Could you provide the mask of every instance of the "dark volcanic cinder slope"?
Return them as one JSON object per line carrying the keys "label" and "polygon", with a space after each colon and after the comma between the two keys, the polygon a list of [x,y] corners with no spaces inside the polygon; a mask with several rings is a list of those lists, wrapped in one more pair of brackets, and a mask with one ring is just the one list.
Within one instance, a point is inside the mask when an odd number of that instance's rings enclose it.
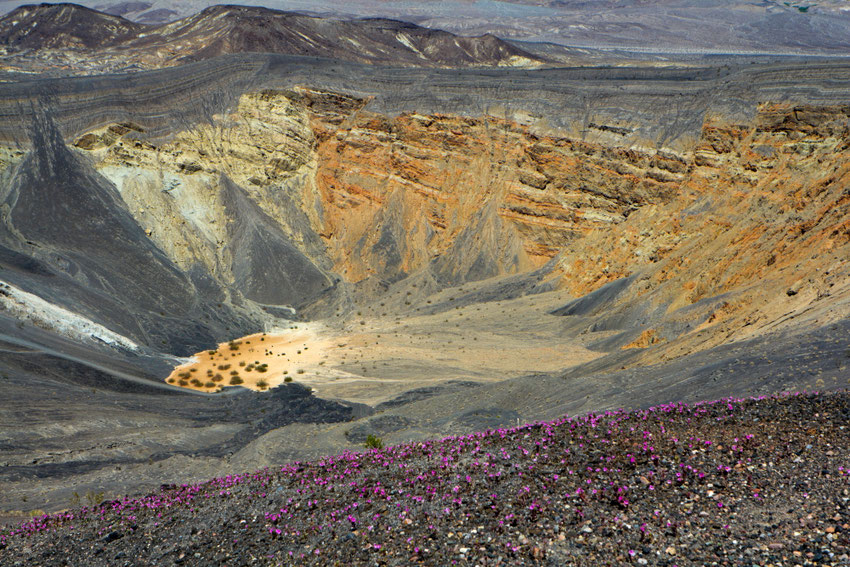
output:
{"label": "dark volcanic cinder slope", "polygon": [[[145,346],[178,355],[188,355],[218,342],[262,327],[267,318],[255,307],[243,304],[243,297],[264,304],[300,307],[331,286],[331,277],[315,265],[241,189],[224,177],[220,212],[228,233],[221,257],[229,259],[231,278],[218,275],[216,265],[208,266],[190,259],[178,266],[158,247],[133,216],[116,188],[66,145],[51,118],[44,112],[34,115],[30,142],[32,149],[20,163],[7,170],[8,182],[2,194],[6,212],[2,231],[3,265],[12,269],[5,281],[105,326]],[[168,202],[174,198],[160,186],[151,191]]]}
{"label": "dark volcanic cinder slope", "polygon": [[[191,300],[187,282],[157,249],[151,245],[141,229],[124,207],[117,192],[102,178],[71,153],[47,115],[33,125],[31,139],[33,150],[13,174],[13,180],[6,192],[4,203],[9,209],[5,228],[10,236],[19,236],[23,241],[18,244],[47,249],[47,255],[59,254],[67,273],[89,287],[104,289],[127,289],[129,301],[135,301],[151,310],[157,308],[180,313]],[[110,281],[107,270],[112,266],[121,264],[125,266],[112,277],[122,279]]]}
{"label": "dark volcanic cinder slope", "polygon": [[725,562],[778,564],[793,561],[816,565],[846,565],[850,560],[847,522],[850,509],[839,495],[848,488],[848,465],[841,449],[850,441],[845,424],[850,414],[847,392],[747,400],[731,399],[693,405],[667,404],[636,412],[613,411],[353,454],[349,453],[247,474],[233,474],[204,483],[165,486],[157,493],[39,517],[0,534],[0,558],[5,564],[23,560],[30,565],[109,565],[130,557],[145,563],[246,564],[262,556],[269,564],[444,565],[455,563],[498,565],[704,565]]}
{"label": "dark volcanic cinder slope", "polygon": [[[49,116],[43,115],[31,125],[32,152],[16,167],[2,197],[6,211],[2,231],[3,246],[50,265],[56,278],[50,284],[50,295],[66,296],[62,303],[76,306],[75,310],[89,315],[137,341],[152,343],[152,336],[168,336],[164,341],[186,354],[212,338],[213,333],[198,326],[188,316],[191,310],[199,309],[203,300],[197,296],[191,281],[183,274],[149,241],[141,228],[127,211],[114,187],[69,151]],[[20,269],[9,280],[38,293],[47,291]],[[176,319],[183,318],[185,322],[174,325],[165,324],[165,312]]]}

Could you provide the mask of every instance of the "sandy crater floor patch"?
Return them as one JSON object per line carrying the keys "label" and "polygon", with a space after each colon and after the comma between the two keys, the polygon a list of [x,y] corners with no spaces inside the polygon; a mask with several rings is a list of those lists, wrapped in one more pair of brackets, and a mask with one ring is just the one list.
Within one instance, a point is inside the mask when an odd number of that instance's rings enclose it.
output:
{"label": "sandy crater floor patch", "polygon": [[555,372],[598,358],[602,353],[588,349],[581,339],[565,337],[560,329],[564,319],[547,313],[569,299],[560,293],[553,292],[536,296],[475,304],[430,314],[382,317],[368,312],[336,321],[293,323],[291,328],[249,335],[195,355],[191,361],[176,368],[166,380],[172,384],[207,392],[215,392],[231,385],[261,391],[276,387],[289,378],[312,388],[322,398],[376,405],[413,389],[454,380],[493,382],[537,372]]}
{"label": "sandy crater floor patch", "polygon": [[239,386],[257,391],[261,391],[278,386],[290,377],[294,379],[301,374],[313,373],[325,363],[332,344],[329,334],[319,331],[316,324],[302,324],[294,325],[291,329],[250,335],[228,342],[220,343],[217,348],[198,353],[187,363],[176,367],[166,380],[168,383],[205,392],[216,392],[227,386]]}

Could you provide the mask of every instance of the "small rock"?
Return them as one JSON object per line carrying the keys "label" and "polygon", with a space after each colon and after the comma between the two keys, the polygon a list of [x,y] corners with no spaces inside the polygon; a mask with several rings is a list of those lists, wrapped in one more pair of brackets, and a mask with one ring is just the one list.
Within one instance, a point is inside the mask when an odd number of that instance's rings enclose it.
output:
{"label": "small rock", "polygon": [[676,554],[676,548],[673,546],[668,546],[665,551],[668,555],[675,556]]}
{"label": "small rock", "polygon": [[110,543],[117,540],[122,538],[124,535],[117,531],[112,531],[102,538],[103,543]]}

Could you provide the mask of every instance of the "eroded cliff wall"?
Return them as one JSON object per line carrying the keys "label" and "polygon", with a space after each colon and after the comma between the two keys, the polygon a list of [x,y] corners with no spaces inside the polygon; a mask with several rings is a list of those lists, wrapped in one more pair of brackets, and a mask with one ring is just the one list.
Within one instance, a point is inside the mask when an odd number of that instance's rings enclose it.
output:
{"label": "eroded cliff wall", "polygon": [[[337,278],[349,283],[379,282],[384,286],[423,271],[441,287],[548,266],[558,285],[580,297],[627,276],[630,285],[604,308],[647,303],[642,317],[628,316],[642,334],[627,346],[647,347],[693,332],[712,344],[776,326],[777,320],[829,295],[831,287],[843,282],[848,239],[847,181],[848,155],[847,108],[761,104],[754,119],[740,124],[722,116],[707,118],[697,143],[688,151],[620,147],[536,133],[533,127],[498,118],[409,113],[389,116],[368,110],[367,98],[303,87],[243,95],[233,113],[217,116],[214,122],[183,131],[161,146],[133,140],[133,132],[116,125],[79,137],[75,144],[119,190],[138,221],[179,266],[202,264],[226,286],[234,285],[254,300],[237,261],[252,245],[237,253],[230,228],[242,223],[227,204],[227,186],[259,212],[287,249],[315,268],[319,292]],[[297,287],[292,278],[314,278],[291,257],[267,280],[287,289]],[[272,293],[270,304],[290,297]],[[702,333],[718,324],[725,332]],[[267,254],[270,267],[273,259],[290,253]]]}
{"label": "eroded cliff wall", "polygon": [[[608,346],[651,347],[653,352],[670,351],[673,341],[690,341],[688,350],[773,329],[841,290],[846,254],[847,113],[845,105],[747,102],[779,88],[776,68],[729,71],[669,71],[657,76],[655,88],[642,71],[615,96],[584,105],[584,115],[568,101],[585,99],[608,80],[599,70],[538,72],[556,81],[539,101],[530,94],[498,105],[490,90],[502,79],[500,92],[541,79],[540,75],[512,73],[497,76],[475,71],[453,79],[448,72],[428,75],[420,93],[404,98],[387,70],[359,69],[360,87],[342,88],[349,79],[333,76],[333,64],[277,59],[266,63],[264,80],[244,60],[223,91],[201,86],[200,106],[182,117],[158,114],[152,100],[135,110],[113,106],[83,112],[83,103],[101,95],[82,83],[52,98],[56,128],[65,132],[74,157],[111,186],[148,241],[192,283],[185,284],[236,310],[292,314],[278,306],[323,306],[310,312],[317,316],[379,298],[385,289],[411,275],[427,283],[416,294],[466,282],[542,269],[549,282],[579,297],[616,283],[619,291],[586,313],[609,313],[608,319],[589,324],[595,332],[623,333]],[[24,143],[3,146],[3,183],[12,187],[31,149]],[[841,76],[842,68],[826,65],[808,70],[810,77]],[[646,118],[656,101],[680,99],[681,103],[660,108],[653,121]],[[238,93],[235,84],[291,83]],[[820,89],[806,98],[827,101],[836,97]],[[480,82],[461,99],[458,89],[473,79]],[[405,79],[427,77],[418,71],[404,70]],[[719,100],[706,106],[710,83]],[[179,98],[188,109],[193,96],[186,90]],[[197,81],[221,81],[204,71]],[[27,254],[24,237],[12,249]],[[34,117],[50,104],[30,106]],[[674,83],[684,91],[671,99]],[[560,124],[553,109],[564,108]]]}

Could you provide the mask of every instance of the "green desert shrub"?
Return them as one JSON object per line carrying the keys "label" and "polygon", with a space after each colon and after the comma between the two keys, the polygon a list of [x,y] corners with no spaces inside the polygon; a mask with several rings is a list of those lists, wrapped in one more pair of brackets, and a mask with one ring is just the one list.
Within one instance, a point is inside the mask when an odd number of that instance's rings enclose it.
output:
{"label": "green desert shrub", "polygon": [[383,442],[381,438],[371,434],[369,434],[363,446],[368,449],[382,449],[384,446]]}

